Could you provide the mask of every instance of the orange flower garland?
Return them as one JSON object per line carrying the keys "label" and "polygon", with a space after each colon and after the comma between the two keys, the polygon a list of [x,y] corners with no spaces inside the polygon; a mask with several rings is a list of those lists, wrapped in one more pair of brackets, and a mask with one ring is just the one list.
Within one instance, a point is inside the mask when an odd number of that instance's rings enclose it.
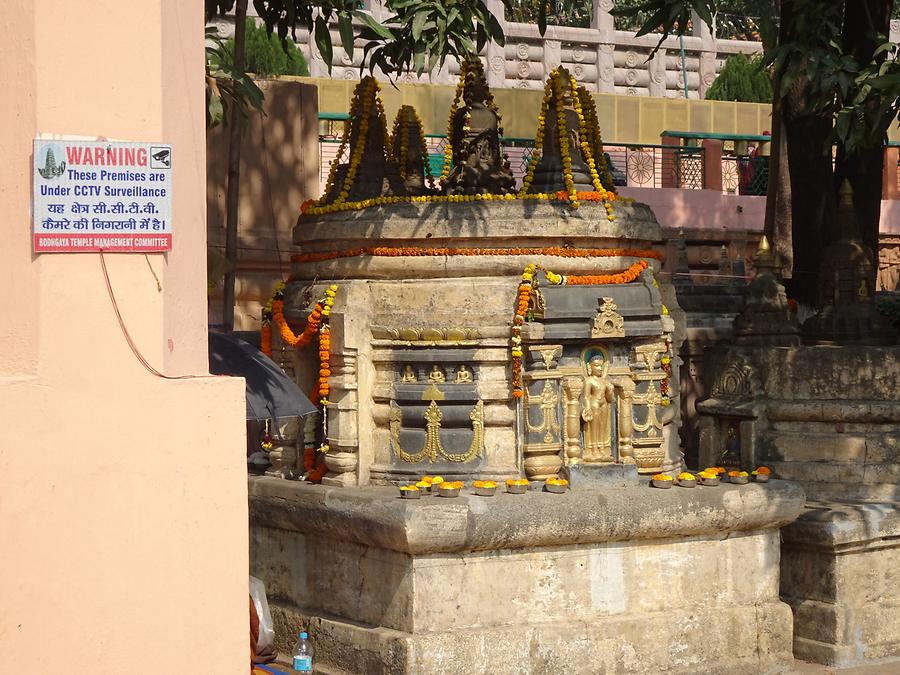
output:
{"label": "orange flower garland", "polygon": [[[310,400],[314,405],[321,406],[322,424],[321,438],[327,439],[327,398],[330,391],[330,333],[329,318],[334,302],[337,290],[337,285],[328,286],[323,299],[317,302],[307,321],[304,331],[298,336],[292,332],[283,315],[283,292],[285,284],[281,283],[276,288],[271,299],[267,302],[263,312],[263,325],[261,331],[261,347],[268,356],[272,357],[272,322],[277,323],[282,338],[286,343],[296,347],[306,346],[318,335],[318,344],[319,367],[316,382],[310,394]],[[316,448],[306,448],[304,454],[304,467],[309,481],[318,483],[327,471],[324,461],[317,459],[318,454],[325,454],[329,448],[326,442]]]}
{"label": "orange flower garland", "polygon": [[576,275],[563,277],[563,285],[591,285],[614,284],[625,284],[635,280],[648,265],[647,260],[639,260],[624,271],[616,274],[598,275]]}
{"label": "orange flower garland", "polygon": [[550,256],[570,258],[633,257],[662,260],[663,256],[660,252],[652,250],[619,248],[603,249],[589,249],[554,247],[540,248],[471,248],[449,247],[436,248],[400,247],[363,247],[340,251],[327,251],[296,254],[291,257],[291,262],[302,263],[318,262],[360,256],[386,257],[471,256],[493,255],[502,256]]}
{"label": "orange flower garland", "polygon": [[639,260],[622,273],[603,275],[563,276],[536,264],[530,264],[525,267],[518,288],[515,312],[511,329],[511,384],[513,398],[522,398],[524,394],[521,372],[522,351],[521,328],[525,321],[531,295],[538,284],[535,275],[538,269],[544,272],[548,282],[553,285],[603,285],[632,283],[649,265],[646,260]]}

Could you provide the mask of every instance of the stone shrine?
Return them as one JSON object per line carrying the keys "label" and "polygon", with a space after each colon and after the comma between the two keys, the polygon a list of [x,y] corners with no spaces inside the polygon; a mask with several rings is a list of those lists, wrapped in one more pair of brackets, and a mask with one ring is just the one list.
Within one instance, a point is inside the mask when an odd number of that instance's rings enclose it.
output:
{"label": "stone shrine", "polygon": [[[900,550],[896,542],[900,527],[900,376],[900,347],[866,344],[885,337],[873,312],[868,291],[875,272],[863,250],[847,236],[831,248],[825,264],[834,272],[824,285],[832,300],[802,328],[808,338],[827,339],[827,346],[800,345],[800,329],[791,314],[778,275],[779,265],[764,239],[756,258],[757,275],[748,287],[744,309],[734,320],[735,345],[708,349],[705,357],[710,397],[696,405],[700,416],[700,464],[732,461],[745,469],[765,463],[777,476],[801,483],[810,501],[801,519],[783,529],[781,596],[794,610],[794,652],[799,658],[837,666],[850,666],[900,654],[900,598],[896,591],[896,570],[900,568]],[[853,214],[845,192],[840,214],[845,227]]]}
{"label": "stone shrine", "polygon": [[[602,150],[595,114],[581,106],[577,86],[562,68],[551,73],[535,155],[524,185],[513,195],[499,163],[499,119],[476,65],[460,83],[469,93],[463,113],[450,112],[452,165],[444,168],[441,195],[387,194],[352,200],[353,186],[330,187],[321,201],[306,205],[294,231],[292,275],[271,312],[282,336],[301,346],[319,331],[319,359],[303,349],[294,352],[294,373],[321,399],[322,419],[315,442],[325,454],[321,485],[251,476],[252,572],[265,580],[279,635],[307,626],[315,637],[316,656],[326,669],[357,673],[470,673],[725,672],[784,668],[791,660],[791,610],[777,598],[779,528],[797,518],[805,497],[790,481],[667,491],[639,483],[638,474],[676,475],[684,468],[679,442],[678,348],[684,337],[684,320],[671,285],[658,277],[660,227],[648,206],[623,200],[604,188],[594,153]],[[411,486],[425,474],[458,481],[512,480],[508,495]],[[366,156],[351,144],[346,176],[367,174]],[[351,129],[368,117],[351,113]]]}

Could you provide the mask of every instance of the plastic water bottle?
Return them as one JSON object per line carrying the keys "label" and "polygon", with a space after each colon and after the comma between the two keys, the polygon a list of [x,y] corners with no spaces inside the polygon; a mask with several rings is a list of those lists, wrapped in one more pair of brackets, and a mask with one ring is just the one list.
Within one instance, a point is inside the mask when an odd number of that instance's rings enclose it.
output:
{"label": "plastic water bottle", "polygon": [[292,666],[294,671],[299,672],[307,672],[311,673],[313,670],[313,649],[309,641],[307,632],[299,632],[298,639],[293,649],[292,660]]}

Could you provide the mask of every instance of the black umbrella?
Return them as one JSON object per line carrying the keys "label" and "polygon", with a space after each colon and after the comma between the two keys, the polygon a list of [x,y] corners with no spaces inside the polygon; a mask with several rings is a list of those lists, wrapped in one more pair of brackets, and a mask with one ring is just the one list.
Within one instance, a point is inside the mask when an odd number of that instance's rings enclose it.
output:
{"label": "black umbrella", "polygon": [[235,336],[209,331],[209,369],[212,374],[238,376],[245,378],[247,419],[260,420],[309,415],[317,410],[299,387],[279,367],[276,363],[252,345]]}

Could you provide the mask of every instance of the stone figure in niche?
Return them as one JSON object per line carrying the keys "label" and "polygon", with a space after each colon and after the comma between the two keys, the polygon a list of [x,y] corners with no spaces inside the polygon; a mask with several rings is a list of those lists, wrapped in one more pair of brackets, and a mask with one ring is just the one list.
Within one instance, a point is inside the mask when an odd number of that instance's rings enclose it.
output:
{"label": "stone figure in niche", "polygon": [[463,104],[451,120],[452,138],[452,155],[453,167],[443,186],[445,194],[503,194],[514,191],[515,183],[511,170],[501,154],[500,139],[502,132],[500,116],[494,103],[479,60],[469,62],[463,89]]}
{"label": "stone figure in niche", "polygon": [[467,365],[462,364],[457,368],[455,382],[458,383],[471,383],[473,380],[472,376],[472,372]]}
{"label": "stone figure in niche", "polygon": [[732,422],[727,426],[724,442],[724,447],[720,457],[720,465],[727,467],[740,468],[741,462],[741,448],[739,431],[737,425],[738,423]]}
{"label": "stone figure in niche", "polygon": [[614,387],[607,377],[607,364],[603,356],[595,355],[588,361],[588,373],[585,379],[581,417],[583,421],[583,459],[587,462],[612,462],[611,439],[611,406],[614,396]]}
{"label": "stone figure in niche", "polygon": [[405,383],[408,382],[417,382],[417,377],[414,369],[411,364],[406,364],[403,369],[401,376],[400,381]]}
{"label": "stone figure in niche", "polygon": [[445,383],[445,373],[437,364],[433,364],[429,373],[428,374],[428,382],[433,383]]}

